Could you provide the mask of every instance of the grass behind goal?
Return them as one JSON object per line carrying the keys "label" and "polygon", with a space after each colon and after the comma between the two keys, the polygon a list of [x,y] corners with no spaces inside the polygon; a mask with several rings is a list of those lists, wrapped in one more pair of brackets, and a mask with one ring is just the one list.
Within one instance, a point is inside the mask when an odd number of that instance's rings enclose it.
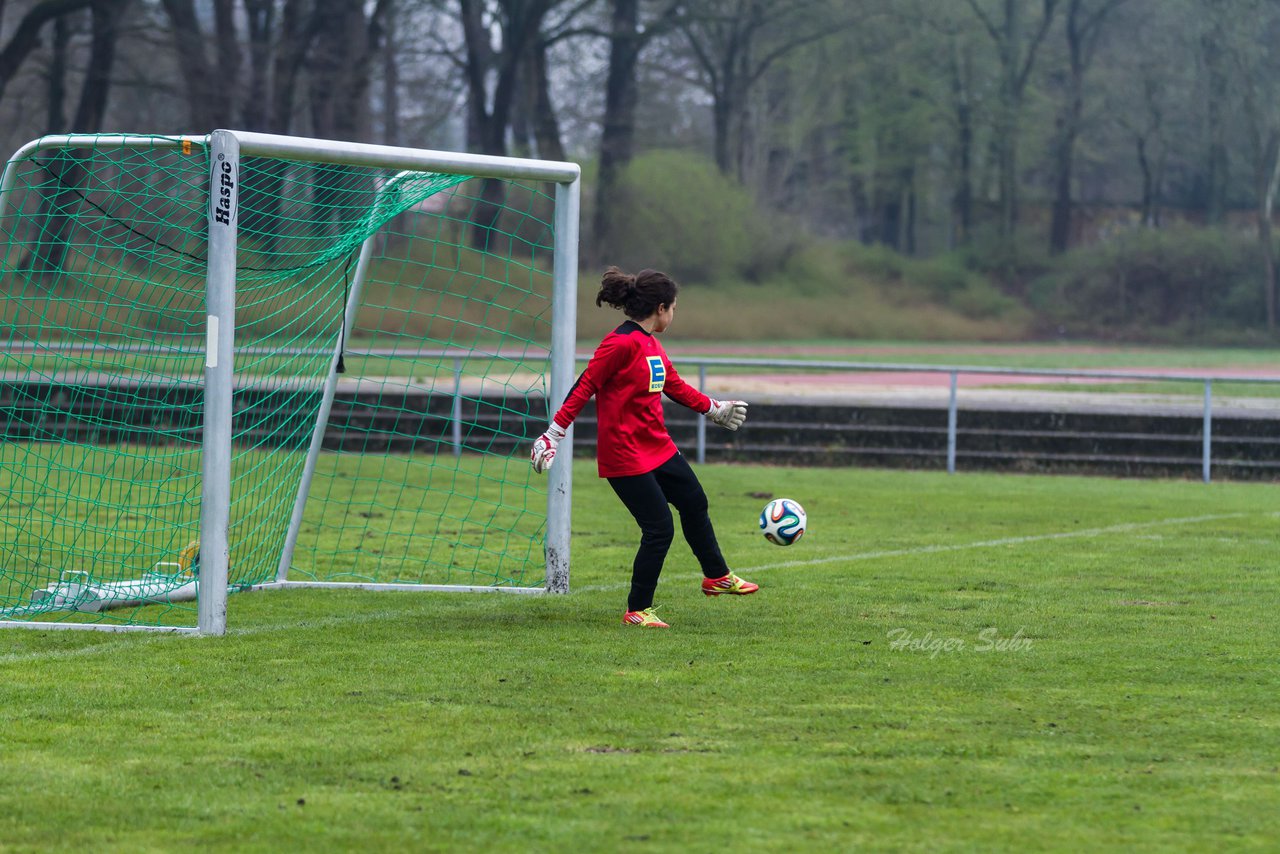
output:
{"label": "grass behind goal", "polygon": [[[11,711],[0,737],[6,772],[0,779],[0,839],[17,852],[60,846],[121,850],[191,848],[270,851],[306,843],[311,850],[937,850],[1266,850],[1280,833],[1274,613],[1280,605],[1274,485],[718,466],[699,469],[730,565],[763,586],[754,597],[708,600],[699,594],[693,558],[677,539],[656,599],[672,630],[641,632],[619,624],[637,531],[586,460],[576,462],[573,594],[539,599],[301,591],[240,596],[237,621],[225,638],[88,637],[66,633],[12,633],[0,655],[0,705]],[[768,546],[753,530],[764,492],[803,501],[812,528],[794,548]]]}

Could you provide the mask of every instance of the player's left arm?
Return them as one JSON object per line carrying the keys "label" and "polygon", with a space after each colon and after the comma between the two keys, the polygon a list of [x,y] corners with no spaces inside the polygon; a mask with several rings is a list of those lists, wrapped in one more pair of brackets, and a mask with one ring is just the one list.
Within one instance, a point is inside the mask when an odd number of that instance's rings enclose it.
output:
{"label": "player's left arm", "polygon": [[705,416],[714,423],[727,429],[735,431],[745,422],[748,404],[742,400],[719,401],[709,397],[684,381],[680,376],[665,354],[663,360],[666,373],[664,393],[673,400]]}

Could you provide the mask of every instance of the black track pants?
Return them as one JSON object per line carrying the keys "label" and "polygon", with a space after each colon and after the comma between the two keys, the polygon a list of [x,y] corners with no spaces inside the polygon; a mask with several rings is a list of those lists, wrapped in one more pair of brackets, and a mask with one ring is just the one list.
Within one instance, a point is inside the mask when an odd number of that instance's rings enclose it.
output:
{"label": "black track pants", "polygon": [[660,467],[643,475],[609,478],[609,483],[636,520],[641,530],[641,541],[634,560],[632,584],[628,600],[628,610],[640,610],[651,606],[664,561],[674,536],[673,518],[668,505],[674,506],[679,513],[684,536],[700,564],[704,577],[717,578],[727,575],[729,571],[719,548],[708,512],[707,498],[695,474],[682,454],[678,453]]}

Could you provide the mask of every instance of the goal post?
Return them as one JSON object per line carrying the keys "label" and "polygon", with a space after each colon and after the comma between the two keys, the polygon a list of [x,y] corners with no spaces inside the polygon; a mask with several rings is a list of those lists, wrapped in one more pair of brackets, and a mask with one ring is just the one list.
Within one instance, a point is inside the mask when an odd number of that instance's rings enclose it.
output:
{"label": "goal post", "polygon": [[[8,161],[0,191],[0,285],[7,293],[9,341],[0,340],[0,521],[11,544],[0,544],[0,625],[226,632],[228,590],[302,586],[567,592],[572,467],[555,467],[548,478],[530,478],[526,446],[571,387],[574,371],[580,185],[577,165],[219,130],[207,136],[167,137],[77,135],[37,139]],[[39,469],[77,470],[34,487]],[[193,626],[180,603],[198,591]],[[67,303],[93,302],[81,313]]]}

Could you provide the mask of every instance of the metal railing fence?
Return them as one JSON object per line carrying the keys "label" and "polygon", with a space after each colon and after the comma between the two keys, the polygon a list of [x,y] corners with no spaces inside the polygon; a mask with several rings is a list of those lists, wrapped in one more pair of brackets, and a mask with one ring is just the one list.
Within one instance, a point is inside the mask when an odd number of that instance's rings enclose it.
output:
{"label": "metal railing fence", "polygon": [[[832,372],[921,373],[947,375],[948,381],[946,448],[946,471],[955,474],[961,376],[1037,377],[1047,380],[1068,379],[1170,383],[1194,383],[1202,386],[1201,410],[1202,426],[1201,471],[1204,482],[1211,481],[1214,383],[1280,385],[1280,376],[1169,373],[1135,370],[1044,369],[992,366],[938,365],[906,363],[873,363],[824,360],[681,356],[676,367],[686,374],[690,365],[697,368],[696,387],[705,392],[708,387],[708,368],[749,369],[770,372]],[[452,365],[451,433],[455,455],[462,452],[461,403],[465,396],[464,379],[467,361],[501,361],[516,365],[544,362],[549,358],[542,351],[445,348],[409,350],[349,346],[344,351],[346,358],[362,357],[400,361],[438,360]],[[169,343],[112,346],[107,344],[0,342],[0,353],[37,353],[50,350],[146,355],[150,353],[203,356],[203,347],[192,346],[188,340]],[[311,355],[328,352],[308,348],[236,348],[237,355]],[[696,420],[696,459],[705,463],[707,443],[705,419]],[[575,354],[579,364],[589,361],[590,353]],[[1009,388],[1008,393],[1016,396],[1017,388]]]}
{"label": "metal railing fence", "polygon": [[[830,372],[930,373],[947,375],[949,379],[946,468],[948,473],[955,474],[958,430],[959,377],[963,375],[988,376],[1021,376],[1051,379],[1087,379],[1171,383],[1195,383],[1203,385],[1202,422],[1202,480],[1207,483],[1211,481],[1213,401],[1213,382],[1223,382],[1280,385],[1280,376],[1257,376],[1222,374],[1213,375],[1077,369],[1036,369],[980,366],[928,365],[905,363],[854,363],[838,361],[712,357],[683,357],[681,364],[698,366],[698,389],[705,390],[707,386],[707,368],[713,366],[739,368],[746,367],[773,370],[808,370]],[[705,460],[705,421],[697,425],[697,457],[700,463]]]}

